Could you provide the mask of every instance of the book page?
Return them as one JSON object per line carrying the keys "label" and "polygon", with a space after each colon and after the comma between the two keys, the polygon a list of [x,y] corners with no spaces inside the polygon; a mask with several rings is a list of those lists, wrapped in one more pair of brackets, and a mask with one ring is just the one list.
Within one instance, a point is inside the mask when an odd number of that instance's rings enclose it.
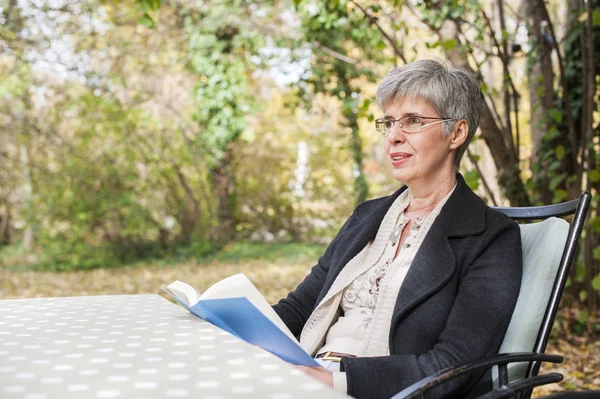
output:
{"label": "book page", "polygon": [[168,285],[167,289],[178,298],[189,306],[193,306],[197,303],[201,296],[193,287],[186,283],[176,280],[176,281]]}
{"label": "book page", "polygon": [[245,297],[272,322],[297,344],[298,341],[263,296],[248,278],[243,274],[237,274],[224,279],[216,283],[210,287],[201,295],[200,299],[219,299],[228,298]]}

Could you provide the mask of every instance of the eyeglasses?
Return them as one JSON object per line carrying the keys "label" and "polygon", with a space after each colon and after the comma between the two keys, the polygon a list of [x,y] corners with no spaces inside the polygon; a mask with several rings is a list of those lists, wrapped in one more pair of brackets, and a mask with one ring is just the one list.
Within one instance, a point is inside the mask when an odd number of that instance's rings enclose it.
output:
{"label": "eyeglasses", "polygon": [[[388,118],[382,118],[375,120],[375,127],[378,132],[384,135],[388,135],[396,122],[400,122],[400,129],[406,133],[416,133],[420,131],[425,127],[449,121],[457,121],[457,119],[451,118],[423,117],[423,116],[408,115],[396,120]],[[438,121],[428,123],[424,123],[423,120],[427,120],[430,119],[434,119]]]}

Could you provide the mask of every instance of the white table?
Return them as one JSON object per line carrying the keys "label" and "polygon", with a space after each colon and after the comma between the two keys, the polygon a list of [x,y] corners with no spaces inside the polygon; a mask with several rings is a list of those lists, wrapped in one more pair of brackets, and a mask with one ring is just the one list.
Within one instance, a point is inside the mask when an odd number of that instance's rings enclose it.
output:
{"label": "white table", "polygon": [[14,300],[0,300],[0,397],[4,399],[21,398],[33,399],[50,398],[244,398],[286,399],[301,398],[345,398],[276,357],[246,343],[192,315],[182,308],[157,295],[118,295]]}

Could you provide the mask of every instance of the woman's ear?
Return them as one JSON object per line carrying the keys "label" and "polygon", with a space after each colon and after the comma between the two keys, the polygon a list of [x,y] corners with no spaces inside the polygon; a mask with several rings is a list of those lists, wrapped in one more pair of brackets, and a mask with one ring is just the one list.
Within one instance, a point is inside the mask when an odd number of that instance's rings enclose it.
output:
{"label": "woman's ear", "polygon": [[450,149],[456,149],[460,147],[467,139],[468,135],[468,123],[466,120],[462,119],[457,122],[457,123],[453,132],[451,135]]}

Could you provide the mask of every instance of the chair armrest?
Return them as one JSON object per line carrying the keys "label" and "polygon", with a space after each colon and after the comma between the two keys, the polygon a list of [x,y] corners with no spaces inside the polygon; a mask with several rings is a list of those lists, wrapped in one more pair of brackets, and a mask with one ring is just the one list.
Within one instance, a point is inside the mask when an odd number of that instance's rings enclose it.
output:
{"label": "chair armrest", "polygon": [[[493,366],[499,366],[499,385],[506,388],[508,384],[508,375],[506,366],[510,363],[527,362],[544,362],[561,363],[563,360],[562,356],[549,354],[522,352],[516,353],[497,354],[474,361],[465,363],[461,365],[444,369],[436,373],[422,379],[395,395],[392,399],[407,399],[420,397],[424,392],[441,384],[470,372],[478,370],[484,370]],[[549,382],[544,382],[538,385],[557,381],[553,380]],[[559,374],[561,379],[562,375]]]}
{"label": "chair armrest", "polygon": [[562,381],[563,379],[563,375],[559,373],[547,373],[549,374],[539,375],[515,381],[508,386],[494,390],[488,393],[478,397],[478,399],[494,399],[515,398],[518,392],[529,391],[536,387]]}

